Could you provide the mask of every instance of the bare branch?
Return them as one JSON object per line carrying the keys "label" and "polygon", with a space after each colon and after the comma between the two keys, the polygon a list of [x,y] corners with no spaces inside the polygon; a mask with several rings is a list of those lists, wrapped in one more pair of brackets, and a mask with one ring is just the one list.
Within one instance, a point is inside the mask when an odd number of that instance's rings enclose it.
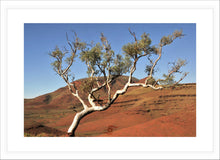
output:
{"label": "bare branch", "polygon": [[134,61],[132,66],[130,70],[130,75],[129,76],[128,83],[131,83],[132,79],[132,76],[136,69],[136,65],[139,58],[136,58]]}
{"label": "bare branch", "polygon": [[152,77],[153,71],[156,65],[161,58],[162,48],[161,46],[158,53],[158,55],[159,55],[157,59],[156,59],[152,65],[152,66],[150,70],[149,75],[145,80],[145,84],[149,83],[148,82],[148,78],[149,79]]}
{"label": "bare branch", "polygon": [[176,82],[173,86],[174,86],[178,84],[180,83],[178,82],[180,82],[190,73],[188,72],[184,73],[183,76],[179,79],[180,80]]}
{"label": "bare branch", "polygon": [[103,46],[107,53],[109,50],[111,50],[111,46],[109,44],[107,38],[103,35],[105,34],[101,33],[101,38],[100,38]]}
{"label": "bare branch", "polygon": [[151,69],[150,72],[150,77],[152,77],[152,74],[155,67],[157,63],[160,59],[161,58],[162,48],[160,48],[159,51],[158,55],[160,55],[158,57],[153,64]]}
{"label": "bare branch", "polygon": [[137,40],[135,32],[132,32],[130,28],[129,29],[129,33],[134,37],[136,44],[137,42]]}
{"label": "bare branch", "polygon": [[77,51],[77,47],[75,46],[74,45],[74,49],[71,43],[68,38],[68,34],[66,32],[66,38],[68,43],[70,47],[72,52],[71,55],[69,64],[63,72],[62,74],[64,74],[69,70],[72,65],[75,55]]}

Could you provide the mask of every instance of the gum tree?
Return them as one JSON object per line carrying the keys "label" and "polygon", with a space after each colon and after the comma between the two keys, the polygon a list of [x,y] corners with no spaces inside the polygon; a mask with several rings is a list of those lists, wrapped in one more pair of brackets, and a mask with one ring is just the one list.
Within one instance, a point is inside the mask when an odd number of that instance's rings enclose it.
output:
{"label": "gum tree", "polygon": [[[135,36],[137,35],[129,29],[130,34],[135,40],[131,43],[126,44],[122,47],[123,55],[117,54],[113,51],[109,42],[102,32],[101,34],[99,43],[93,44],[93,42],[89,44],[81,41],[78,37],[76,33],[74,33],[73,40],[71,41],[66,33],[66,37],[69,49],[60,50],[57,46],[49,55],[55,59],[52,65],[54,70],[66,83],[71,94],[81,102],[83,109],[75,114],[73,121],[67,132],[69,136],[75,136],[75,132],[81,119],[85,116],[93,112],[106,110],[112,105],[119,96],[125,94],[129,87],[142,87],[147,88],[149,87],[155,90],[158,90],[168,86],[173,86],[177,84],[186,77],[188,73],[184,73],[180,70],[182,66],[186,65],[186,60],[179,59],[175,62],[171,63],[171,67],[167,74],[163,74],[163,78],[157,79],[154,78],[155,68],[162,56],[163,47],[171,44],[175,40],[184,36],[181,30],[174,31],[171,35],[163,36],[158,44],[159,45],[151,45],[151,41],[149,34],[143,33],[139,39]],[[74,82],[74,78],[71,73],[70,69],[77,55],[78,55],[82,62],[86,64],[89,77],[82,87],[84,92],[88,93],[87,102],[80,97],[79,91]],[[137,62],[146,56],[146,69],[145,67],[146,77],[144,83],[135,83],[131,81],[136,68]],[[114,94],[112,94],[112,82],[124,74],[129,74],[127,82],[122,89],[116,90]],[[107,100],[103,103],[99,103],[96,93],[103,88],[106,90]],[[174,80],[176,73],[181,73],[182,77],[177,81]]]}

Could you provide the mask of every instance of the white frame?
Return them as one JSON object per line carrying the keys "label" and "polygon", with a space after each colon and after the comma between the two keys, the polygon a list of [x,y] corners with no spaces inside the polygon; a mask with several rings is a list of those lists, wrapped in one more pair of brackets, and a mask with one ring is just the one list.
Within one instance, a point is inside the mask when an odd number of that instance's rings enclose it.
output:
{"label": "white frame", "polygon": [[[39,158],[68,159],[73,158],[94,158],[98,159],[111,158],[125,158],[129,159],[134,158],[136,159],[141,158],[176,158],[197,158],[201,159],[206,158],[216,158],[219,153],[219,136],[219,100],[219,42],[219,10],[218,1],[147,1],[67,1],[2,1],[1,12],[1,54],[1,83],[1,158],[20,158],[24,159]],[[197,66],[198,70],[197,79],[197,94],[200,98],[197,102],[199,122],[202,114],[205,113],[209,116],[206,121],[201,121],[208,124],[200,123],[197,124],[197,129],[205,132],[204,134],[200,132],[197,138],[202,134],[200,142],[193,138],[173,138],[169,140],[165,140],[162,138],[150,138],[146,139],[140,137],[133,140],[126,138],[105,139],[95,138],[79,138],[74,142],[82,146],[79,148],[74,147],[72,148],[58,148],[53,144],[61,144],[73,140],[68,138],[32,138],[22,137],[23,133],[19,132],[23,121],[16,119],[15,122],[8,117],[21,117],[22,111],[17,108],[13,108],[12,105],[17,104],[23,105],[23,73],[20,72],[23,68],[23,57],[19,54],[23,52],[23,39],[16,45],[13,36],[16,40],[23,37],[22,23],[48,23],[57,22],[57,18],[47,16],[45,13],[45,19],[40,19],[42,16],[37,15],[35,11],[40,10],[48,14],[59,8],[71,13],[75,10],[80,10],[84,9],[84,11],[105,9],[109,10],[113,9],[118,10],[134,10],[138,13],[143,12],[156,13],[153,11],[165,11],[164,15],[168,15],[174,10],[182,15],[182,19],[176,19],[176,23],[192,23],[203,24],[207,23],[206,27],[197,27],[198,39],[197,53],[205,54],[203,50],[207,51],[209,50],[214,53],[208,57],[199,55],[197,59]],[[206,87],[206,94],[201,87],[206,82],[202,78],[201,67],[204,72],[212,70],[211,76],[213,81],[212,85]],[[184,19],[184,15],[179,10],[186,10],[191,13],[191,17],[196,17],[191,19],[187,14],[189,20]],[[165,23],[172,23],[174,15],[171,16],[159,21]],[[159,15],[153,14],[149,23],[157,23]],[[178,145],[170,148],[170,145],[175,145],[176,142],[186,143],[190,146],[179,147]],[[87,15],[82,15],[80,19],[74,19],[78,22],[85,22]],[[202,37],[201,33],[210,41],[205,44],[200,38]],[[108,23],[109,19],[103,20],[97,17],[96,22]],[[63,23],[69,20],[58,16],[59,23]],[[138,19],[133,19],[133,23],[138,23],[143,21],[143,16]],[[208,92],[208,102],[200,101]],[[14,86],[14,76],[19,78],[18,85]],[[213,104],[213,108],[209,110],[202,109],[210,104]],[[208,63],[208,67],[205,69],[203,63],[205,59]],[[128,147],[127,141],[138,147]],[[83,149],[83,144],[89,143],[94,145],[90,145]],[[14,44],[18,52],[17,56],[14,53]],[[115,150],[113,147],[117,141],[121,141],[117,145]],[[87,19],[87,22],[94,22],[94,19]],[[15,87],[19,94],[12,92]],[[147,144],[151,144],[151,146],[144,146],[143,141]],[[14,124],[15,132],[11,129]],[[161,142],[170,144],[167,146]],[[102,149],[104,144],[108,144],[106,146]],[[122,17],[118,13],[117,17]],[[209,46],[209,48],[204,47],[205,45]],[[13,73],[14,69],[18,72]],[[158,143],[154,146],[153,142]],[[32,15],[31,19],[27,17]],[[204,130],[203,125],[207,127]],[[197,15],[199,12],[201,17]],[[35,148],[34,144],[38,144]],[[13,100],[9,97],[14,97]],[[95,148],[90,147],[95,146]]]}

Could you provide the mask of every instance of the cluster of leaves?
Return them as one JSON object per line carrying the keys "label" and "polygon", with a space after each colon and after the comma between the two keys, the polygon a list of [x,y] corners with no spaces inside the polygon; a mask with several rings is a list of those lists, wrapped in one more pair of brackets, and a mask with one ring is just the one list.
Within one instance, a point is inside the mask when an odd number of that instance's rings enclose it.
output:
{"label": "cluster of leaves", "polygon": [[129,57],[127,56],[126,55],[123,59],[122,55],[117,54],[114,60],[114,64],[111,68],[110,71],[111,75],[115,76],[120,75],[121,75],[128,72],[131,65],[131,61]]}
{"label": "cluster of leaves", "polygon": [[177,73],[182,73],[182,71],[180,71],[181,67],[186,65],[187,64],[186,60],[180,59],[180,58],[175,62],[169,64],[173,64],[172,65],[170,72],[177,72],[175,73],[179,72]]}
{"label": "cluster of leaves", "polygon": [[94,88],[95,84],[95,82],[96,82],[94,78],[90,79],[88,79],[84,80],[80,86],[80,88],[83,92],[87,93],[91,93],[89,92]]}
{"label": "cluster of leaves", "polygon": [[155,85],[156,81],[153,77],[150,77],[149,79],[148,77],[147,84],[154,85]]}
{"label": "cluster of leaves", "polygon": [[53,52],[49,53],[50,56],[56,59],[53,63],[50,64],[54,67],[53,68],[56,72],[60,72],[62,69],[61,62],[62,64],[63,57],[64,57],[66,53],[69,53],[67,52],[61,51],[57,45]]}
{"label": "cluster of leaves", "polygon": [[163,36],[160,41],[160,46],[165,46],[170,44],[177,38],[182,38],[180,37],[184,36],[181,29],[180,31],[178,30],[177,30],[173,32],[173,34],[167,36]]}
{"label": "cluster of leaves", "polygon": [[[153,65],[151,63],[150,65],[146,65],[145,70],[145,74],[146,72],[149,77],[150,73],[150,72]],[[156,72],[155,71],[154,69],[152,75]]]}
{"label": "cluster of leaves", "polygon": [[169,86],[175,83],[174,77],[175,79],[174,75],[170,75],[170,76],[166,74],[163,74],[163,78],[165,78],[159,81],[160,84],[165,86]]}
{"label": "cluster of leaves", "polygon": [[141,39],[139,40],[138,41],[134,33],[130,33],[134,35],[132,36],[135,36],[135,42],[131,43],[129,43],[123,46],[122,49],[124,52],[124,54],[129,56],[134,59],[139,56],[141,56],[145,53],[149,51],[151,49],[150,44],[151,46],[151,40],[149,36],[149,34],[144,33],[141,35]]}
{"label": "cluster of leaves", "polygon": [[[172,64],[171,69],[170,69],[168,74],[163,74],[164,79],[163,79],[159,81],[160,83],[160,84],[169,86],[170,85],[174,84],[176,83],[174,79],[175,79],[175,78],[174,74],[177,73],[182,73],[182,71],[180,70],[183,65],[184,67],[187,63],[186,60],[179,59],[175,62],[169,63]],[[189,73],[183,73],[183,76],[185,76]]]}
{"label": "cluster of leaves", "polygon": [[126,56],[123,56],[119,54],[115,54],[111,47],[102,33],[101,41],[102,39],[102,45],[99,43],[94,44],[96,45],[90,46],[89,46],[80,53],[80,59],[87,64],[88,68],[87,73],[92,77],[97,75],[99,76],[101,75],[105,77],[110,76],[108,77],[117,76],[127,73],[129,70],[130,65],[131,67],[131,61],[129,57],[125,55]]}

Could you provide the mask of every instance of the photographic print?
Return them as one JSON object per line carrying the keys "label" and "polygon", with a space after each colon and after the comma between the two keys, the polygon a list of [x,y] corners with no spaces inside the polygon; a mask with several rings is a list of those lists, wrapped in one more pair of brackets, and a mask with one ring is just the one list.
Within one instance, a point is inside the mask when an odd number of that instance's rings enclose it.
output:
{"label": "photographic print", "polygon": [[196,137],[196,23],[24,23],[24,137]]}

